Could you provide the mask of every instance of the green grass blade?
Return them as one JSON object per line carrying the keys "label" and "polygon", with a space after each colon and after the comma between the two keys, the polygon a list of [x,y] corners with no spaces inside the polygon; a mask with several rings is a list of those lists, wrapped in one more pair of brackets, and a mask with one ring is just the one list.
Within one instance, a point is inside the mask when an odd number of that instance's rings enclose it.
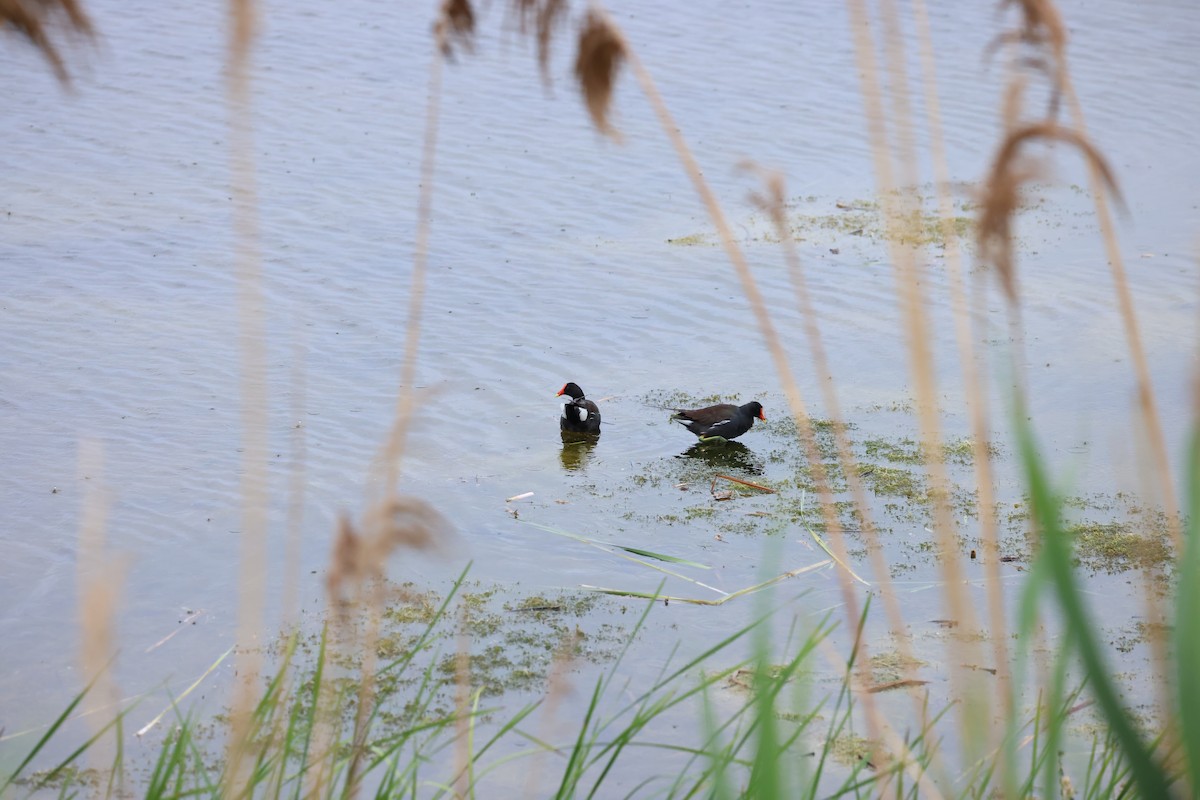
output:
{"label": "green grass blade", "polygon": [[1176,676],[1181,733],[1188,764],[1192,791],[1196,792],[1200,784],[1200,683],[1196,680],[1200,672],[1200,633],[1195,622],[1200,619],[1200,419],[1192,436],[1188,453],[1186,497],[1188,510],[1184,550],[1180,562],[1175,618]]}
{"label": "green grass blade", "polygon": [[1098,628],[1086,613],[1072,563],[1070,542],[1061,522],[1061,501],[1051,489],[1035,446],[1031,430],[1022,410],[1019,406],[1014,417],[1022,462],[1029,485],[1033,516],[1042,533],[1042,551],[1037,558],[1044,559],[1067,626],[1073,630],[1076,648],[1092,685],[1092,691],[1119,743],[1141,795],[1148,798],[1169,797],[1169,784],[1161,767],[1157,764],[1131,724],[1129,715],[1122,706],[1095,634]]}
{"label": "green grass blade", "polygon": [[4,794],[5,790],[18,778],[27,766],[31,763],[67,720],[93,686],[95,679],[78,693],[59,716],[55,720],[13,772],[0,785],[0,797]]}
{"label": "green grass blade", "polygon": [[603,551],[611,553],[614,548],[633,554],[668,562],[703,569],[711,569],[711,566],[681,558],[645,550],[631,546],[608,542],[603,542],[540,523],[518,519],[517,521],[523,524],[594,547]]}

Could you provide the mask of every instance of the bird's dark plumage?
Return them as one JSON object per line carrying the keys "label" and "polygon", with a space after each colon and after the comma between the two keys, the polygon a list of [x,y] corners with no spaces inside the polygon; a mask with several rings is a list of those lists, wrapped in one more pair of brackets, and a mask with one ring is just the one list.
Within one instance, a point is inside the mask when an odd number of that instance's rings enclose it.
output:
{"label": "bird's dark plumage", "polygon": [[576,383],[570,382],[562,387],[556,395],[561,396],[565,395],[571,399],[564,404],[560,421],[560,429],[567,432],[597,434],[600,432],[601,416],[597,405],[585,397],[582,389]]}
{"label": "bird's dark plumage", "polygon": [[721,404],[693,410],[676,410],[670,419],[681,423],[702,440],[717,438],[728,440],[733,439],[750,430],[756,418],[766,421],[761,404],[757,402],[752,402],[739,406],[728,404]]}

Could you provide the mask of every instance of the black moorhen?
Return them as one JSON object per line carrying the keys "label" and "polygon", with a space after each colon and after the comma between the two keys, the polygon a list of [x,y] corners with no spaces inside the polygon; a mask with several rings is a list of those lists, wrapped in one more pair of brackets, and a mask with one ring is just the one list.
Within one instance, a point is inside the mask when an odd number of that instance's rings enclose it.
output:
{"label": "black moorhen", "polygon": [[731,440],[750,430],[756,418],[766,421],[761,404],[757,402],[751,402],[738,406],[727,404],[720,404],[694,410],[676,410],[670,419],[682,424],[703,442],[718,439]]}
{"label": "black moorhen", "polygon": [[560,427],[562,431],[577,433],[597,434],[600,432],[601,416],[597,405],[585,397],[582,389],[575,383],[569,382],[560,389],[556,396],[567,395],[571,400],[564,404],[560,421]]}

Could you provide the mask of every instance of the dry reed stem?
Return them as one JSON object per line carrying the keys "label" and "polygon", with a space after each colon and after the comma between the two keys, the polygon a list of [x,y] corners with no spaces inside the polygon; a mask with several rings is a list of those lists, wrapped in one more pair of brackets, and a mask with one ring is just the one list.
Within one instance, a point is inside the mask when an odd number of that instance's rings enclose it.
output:
{"label": "dry reed stem", "polygon": [[[398,496],[399,473],[415,406],[415,382],[426,287],[434,171],[444,61],[452,55],[454,42],[469,49],[474,29],[474,16],[469,4],[460,0],[446,0],[434,28],[435,46],[430,68],[416,232],[402,369],[393,422],[382,454],[384,478],[382,498],[369,507],[364,524],[364,535],[358,536],[350,522],[343,517],[331,559],[327,590],[331,606],[340,613],[336,616],[338,645],[363,654],[351,758],[346,773],[347,793],[357,795],[359,773],[366,748],[370,714],[374,704],[377,644],[383,608],[387,598],[385,568],[388,557],[398,548],[435,549],[450,527],[425,501]],[[366,613],[366,627],[360,639],[356,634],[350,611]],[[314,794],[323,791],[324,768],[310,785]],[[325,735],[332,737],[332,721],[322,729]],[[325,747],[333,746],[332,738],[322,741]]]}
{"label": "dry reed stem", "polygon": [[[899,754],[902,759],[902,768],[915,786],[920,787],[919,797],[931,800],[940,800],[943,796],[934,782],[930,779],[927,769],[908,747],[906,738],[914,738],[910,728],[902,738],[886,721],[878,730],[871,733],[871,755],[880,763],[884,755]],[[817,649],[835,671],[846,672],[846,661],[839,661],[839,657],[827,637],[820,637],[817,641]],[[874,693],[867,691],[872,684],[861,680],[853,674],[846,674],[846,682],[852,692],[866,705],[874,704]],[[931,729],[927,714],[921,714],[920,737],[923,741],[930,741]],[[884,797],[886,792],[877,791],[875,796]],[[880,746],[886,746],[889,750],[883,751]],[[869,668],[865,676],[870,680]]]}
{"label": "dry reed stem", "polygon": [[[1116,291],[1119,309],[1134,367],[1139,404],[1147,431],[1157,475],[1157,483],[1161,490],[1174,545],[1177,552],[1182,552],[1182,535],[1180,509],[1175,492],[1170,465],[1151,378],[1122,255],[1105,191],[1112,191],[1118,203],[1122,201],[1102,161],[1087,159],[1089,182]],[[1082,107],[1069,76],[1064,69],[1064,93],[1068,101],[1073,124],[1082,137],[1086,137],[1086,122]]]}
{"label": "dry reed stem", "polygon": [[[989,625],[998,680],[995,693],[997,704],[1006,720],[1016,713],[1011,690],[1011,675],[1007,644],[1007,627],[1001,581],[999,532],[995,514],[994,477],[989,446],[990,433],[987,389],[976,363],[973,331],[963,277],[962,250],[953,221],[953,205],[949,190],[950,176],[947,164],[931,30],[924,0],[912,0],[925,90],[924,104],[931,141],[931,153],[941,232],[945,245],[945,265],[950,284],[951,306],[954,321],[960,371],[963,377],[973,440],[973,455],[982,539],[984,546]],[[996,748],[1003,733],[1001,726],[992,725],[992,746]],[[999,774],[1005,774],[1004,755],[1002,751],[997,767]]]}
{"label": "dry reed stem", "polygon": [[46,58],[60,83],[67,85],[71,82],[64,59],[50,37],[50,30],[60,16],[65,18],[68,31],[92,38],[95,32],[91,20],[80,3],[75,0],[0,0],[0,31],[10,26],[34,46]]}
{"label": "dry reed stem", "polygon": [[[391,597],[386,579],[386,565],[391,555],[401,549],[433,550],[449,536],[449,524],[431,505],[417,498],[399,497],[369,513],[363,535],[358,534],[348,519],[341,518],[327,578],[327,595],[335,616],[338,645],[348,653],[361,655],[351,757],[346,770],[346,794],[355,797],[359,789],[359,770],[367,753],[369,725],[374,706],[376,687],[377,648],[383,608]],[[358,615],[365,615],[365,624],[359,636],[357,623]]]}
{"label": "dry reed stem", "polygon": [[468,776],[470,768],[470,733],[473,723],[470,718],[471,696],[470,665],[470,637],[468,625],[467,604],[460,605],[458,634],[456,638],[457,647],[455,657],[455,721],[456,735],[454,779],[452,783],[456,797],[468,798],[471,788]]}
{"label": "dry reed stem", "polygon": [[[1112,191],[1118,203],[1122,201],[1103,162],[1089,157],[1087,161],[1089,187],[1091,191],[1114,284],[1120,314],[1134,368],[1139,408],[1146,431],[1156,476],[1155,483],[1161,494],[1175,553],[1183,553],[1183,537],[1181,511],[1175,490],[1167,447],[1143,344],[1122,255],[1109,206],[1107,192]],[[1165,677],[1157,682],[1159,708],[1165,711],[1172,707],[1168,675],[1169,655],[1164,637],[1151,637],[1151,646],[1158,674]],[[1073,126],[1085,141],[1087,136],[1086,121],[1082,106],[1062,57],[1060,77],[1061,89],[1068,102]],[[1162,714],[1167,723],[1165,750],[1172,753],[1178,741],[1172,715]],[[1157,598],[1151,591],[1146,597],[1152,609],[1151,618],[1166,617]],[[1049,0],[1041,1],[1050,6]]]}
{"label": "dry reed stem", "polygon": [[620,140],[620,134],[609,122],[613,91],[617,72],[622,62],[630,56],[627,44],[607,15],[598,9],[590,9],[580,29],[575,72],[589,113],[597,129],[614,140]]}
{"label": "dry reed stem", "polygon": [[307,484],[306,469],[306,426],[304,422],[306,401],[305,349],[301,341],[303,327],[298,325],[293,335],[291,382],[291,415],[294,420],[291,435],[292,450],[289,468],[289,482],[287,520],[287,535],[284,558],[284,579],[282,604],[284,627],[289,630],[295,625],[298,615],[298,599],[301,565],[301,543],[303,535],[304,504]]}
{"label": "dry reed stem", "polygon": [[434,177],[444,63],[448,51],[451,33],[459,23],[453,21],[455,0],[448,0],[443,6],[443,15],[434,28],[436,46],[430,67],[425,129],[423,139],[416,230],[407,314],[405,345],[399,389],[393,422],[383,454],[384,466],[384,505],[395,498],[400,467],[415,406],[415,379],[427,278]]}
{"label": "dry reed stem", "polygon": [[[822,509],[829,531],[840,529],[823,463],[816,445],[810,421],[780,338],[772,322],[762,294],[738,245],[720,206],[650,75],[610,18],[598,8],[592,12],[603,17],[603,25],[617,40],[617,46],[629,63],[643,91],[659,119],[661,127],[674,148],[718,233],[727,256],[734,267],[742,290],[747,299],[778,374],[813,471],[821,498]],[[858,600],[849,576],[839,569],[838,579],[850,626],[857,627],[860,615]],[[886,726],[880,711],[868,695],[863,704],[872,738]],[[835,548],[845,564],[850,561],[842,537],[833,537]],[[864,664],[865,646],[857,639],[854,646],[862,649],[855,663]]]}
{"label": "dry reed stem", "polygon": [[[977,630],[973,609],[964,590],[964,576],[957,554],[956,524],[950,507],[949,480],[941,450],[941,440],[931,348],[931,338],[921,293],[920,263],[915,248],[903,244],[894,237],[887,237],[893,260],[916,398],[921,441],[926,453],[925,465],[934,499],[934,532],[941,554],[939,562],[944,578],[946,600],[949,608],[969,632]],[[904,218],[905,202],[898,201],[885,122],[879,68],[875,59],[868,15],[863,0],[848,0],[857,59],[863,80],[864,101],[876,172],[884,213],[890,228]],[[964,701],[959,705],[960,730],[967,730],[979,695],[967,690],[968,677],[954,671],[949,676],[954,696]],[[895,35],[885,36],[884,43],[894,65],[903,59],[898,21],[890,21],[886,28]],[[953,662],[974,661],[963,649],[974,649],[957,637],[949,641]],[[915,150],[897,153],[903,163],[916,164]],[[901,144],[911,146],[912,135],[900,135]],[[912,125],[910,120],[901,120],[901,128]],[[890,5],[884,10],[894,16],[895,8]],[[906,100],[898,106],[901,110],[910,107]],[[901,86],[897,91],[906,92],[907,86]]]}
{"label": "dry reed stem", "polygon": [[[102,488],[103,454],[99,442],[81,442],[79,454],[79,475],[85,486],[83,501],[77,558],[78,616],[80,628],[79,663],[84,684],[91,683],[91,688],[84,697],[82,715],[87,717],[94,735],[99,735],[108,724],[96,714],[102,709],[119,706],[122,701],[112,672],[116,657],[116,613],[127,567],[124,559],[115,559],[105,554],[105,537],[109,500]],[[105,773],[113,766],[117,744],[114,734],[103,738],[88,748],[88,761],[97,772]]]}
{"label": "dry reed stem", "polygon": [[[542,709],[542,728],[541,741],[553,741],[556,726],[556,714],[563,700],[572,688],[568,678],[580,640],[580,631],[577,627],[570,632],[564,634],[552,660],[547,679],[548,685]],[[539,789],[541,773],[547,751],[541,749],[533,755],[533,763],[528,769],[523,797],[541,797]]]}
{"label": "dry reed stem", "polygon": [[230,0],[229,68],[227,89],[230,120],[230,144],[241,365],[242,488],[242,519],[236,669],[238,679],[232,704],[226,782],[222,790],[227,794],[238,792],[247,782],[249,765],[245,763],[262,660],[259,646],[265,596],[267,506],[268,502],[265,307],[257,198],[249,72],[252,47],[256,33],[257,7],[254,0]]}
{"label": "dry reed stem", "polygon": [[536,39],[539,69],[544,83],[550,85],[550,65],[551,47],[555,34],[567,20],[568,5],[566,0],[510,0],[510,14],[516,19],[518,31],[523,35],[534,35]]}
{"label": "dry reed stem", "polygon": [[[835,445],[839,463],[850,487],[856,509],[862,521],[862,529],[872,567],[878,579],[887,616],[906,668],[916,662],[907,630],[878,535],[878,531],[870,512],[870,505],[844,425],[844,414],[832,379],[828,358],[821,335],[817,310],[812,303],[803,267],[794,238],[786,220],[785,189],[783,175],[759,169],[766,194],[754,196],[757,204],[769,215],[783,244],[785,259],[801,316],[812,361],[812,370],[821,389],[827,413],[832,422]],[[911,694],[918,717],[925,723],[925,707],[916,694]]]}

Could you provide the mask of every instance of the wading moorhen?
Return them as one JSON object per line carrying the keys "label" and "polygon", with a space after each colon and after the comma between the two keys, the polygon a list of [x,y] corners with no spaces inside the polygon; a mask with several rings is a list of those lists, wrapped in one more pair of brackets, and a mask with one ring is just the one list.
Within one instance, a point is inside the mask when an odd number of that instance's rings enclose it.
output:
{"label": "wading moorhen", "polygon": [[577,433],[597,434],[600,432],[601,416],[597,405],[585,397],[582,389],[575,382],[569,382],[560,389],[556,396],[566,395],[571,399],[563,405],[562,414],[560,418],[560,427],[562,431]]}
{"label": "wading moorhen", "polygon": [[676,410],[670,419],[682,424],[702,441],[706,441],[718,439],[731,440],[750,430],[756,418],[766,421],[761,404],[757,402],[752,402],[737,406],[726,404],[720,404],[694,410]]}

